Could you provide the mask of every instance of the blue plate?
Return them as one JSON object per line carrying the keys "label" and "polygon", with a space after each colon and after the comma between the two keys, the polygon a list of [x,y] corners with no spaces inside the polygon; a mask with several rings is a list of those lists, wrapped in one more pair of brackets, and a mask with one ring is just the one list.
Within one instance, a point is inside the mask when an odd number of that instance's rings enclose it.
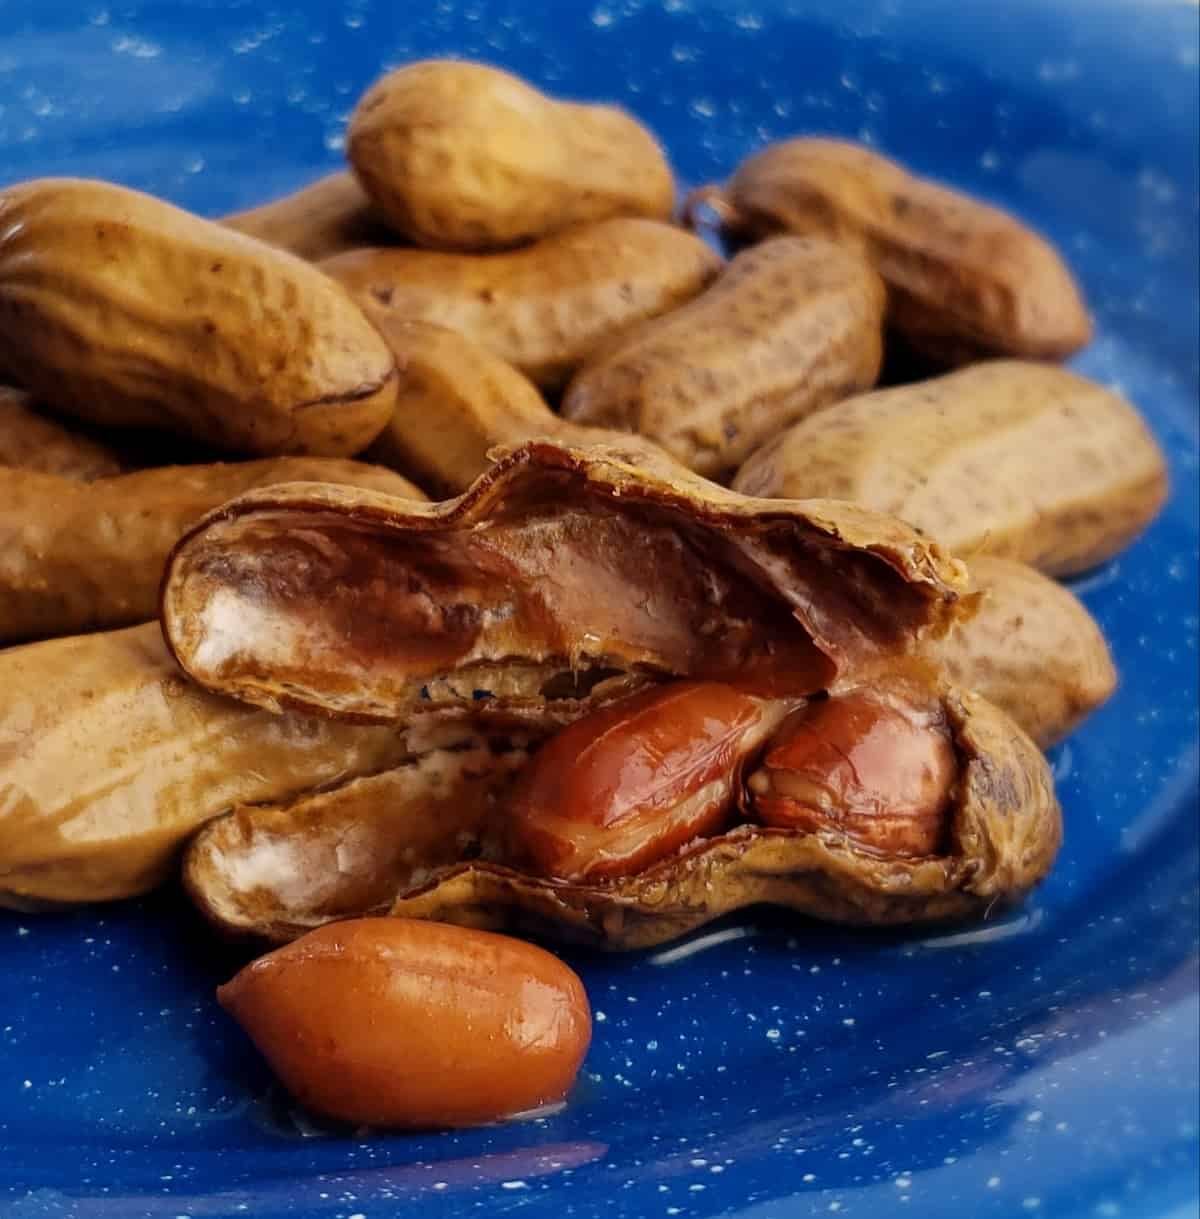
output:
{"label": "blue plate", "polygon": [[519,1212],[533,1216],[1177,1216],[1194,1215],[1197,1189],[1197,8],[1185,3],[685,0],[491,0],[266,4],[259,0],[0,0],[0,180],[61,173],[115,178],[212,215],[266,199],[340,163],[345,120],[359,92],[385,67],[413,58],[455,53],[502,63],[559,93],[623,100],[661,133],[687,183],[719,178],[764,141],[803,131],[849,134],[1019,212],[1054,238],[1080,273],[1098,318],[1098,337],[1076,366],[1121,388],[1143,408],[1172,461],[1173,500],[1143,541],[1078,586],[1107,631],[1124,679],[1120,694],[1053,757],[1066,814],[1067,842],[1051,880],[1023,907],[985,925],[927,935],[853,934],[769,913],[733,921],[663,952],[613,959],[573,953],[595,1004],[596,1037],[577,1091],[563,1110],[527,1122],[424,1137],[324,1137],[290,1110],[241,1033],[217,1010],[211,991],[237,966],[175,894],[61,917],[0,916],[0,1213],[8,1219],[263,1216],[382,1219],[413,1205],[429,1217]]}

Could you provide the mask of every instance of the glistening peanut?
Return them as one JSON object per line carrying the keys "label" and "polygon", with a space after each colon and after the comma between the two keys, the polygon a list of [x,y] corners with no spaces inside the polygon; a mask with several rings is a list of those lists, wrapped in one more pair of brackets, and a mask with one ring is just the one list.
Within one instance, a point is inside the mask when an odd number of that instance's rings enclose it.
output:
{"label": "glistening peanut", "polygon": [[698,837],[720,831],[736,805],[742,765],[786,714],[785,702],[757,698],[726,685],[709,682],[678,682],[632,695],[565,728],[536,754],[509,800],[506,817],[513,852],[530,860],[538,874],[581,882],[634,874]]}
{"label": "glistening peanut", "polygon": [[0,190],[0,359],[23,385],[57,409],[97,423],[168,430],[236,453],[350,456],[366,447],[390,417],[395,391],[395,366],[383,341],[342,290],[302,260],[141,193],[117,185],[76,179],[41,179]]}
{"label": "glistening peanut", "polygon": [[217,992],[222,1004],[243,1026],[287,1088],[303,1104],[321,1114],[359,1124],[406,1128],[458,1127],[479,1124],[564,1099],[591,1042],[590,1008],[579,977],[550,953],[521,941],[459,927],[386,918],[356,920],[328,925],[250,964]]}
{"label": "glistening peanut", "polygon": [[919,857],[937,853],[944,843],[946,814],[959,769],[949,728],[939,706],[921,706],[893,692],[868,690],[851,692],[812,702],[796,713],[771,742],[760,768],[751,775],[747,784],[754,813],[765,825],[814,833],[828,831],[843,834],[859,845],[886,857]]}

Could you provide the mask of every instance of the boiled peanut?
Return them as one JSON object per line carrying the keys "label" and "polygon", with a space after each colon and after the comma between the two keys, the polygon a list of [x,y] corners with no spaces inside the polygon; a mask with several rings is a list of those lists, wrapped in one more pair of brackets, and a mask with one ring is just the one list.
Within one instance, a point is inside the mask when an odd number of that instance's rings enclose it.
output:
{"label": "boiled peanut", "polygon": [[564,1099],[579,1069],[591,1040],[591,1011],[580,979],[553,955],[530,944],[483,931],[401,919],[373,918],[336,923],[322,928],[251,963],[217,992],[222,1005],[245,1029],[288,1090],[312,1111],[354,1123],[401,1128],[461,1127],[483,1123]]}
{"label": "boiled peanut", "polygon": [[104,901],[138,895],[158,885],[175,865],[180,847],[199,825],[236,804],[278,801],[330,783],[400,765],[415,749],[396,728],[361,727],[294,715],[273,715],[203,691],[182,676],[164,646],[157,622],[128,630],[72,637],[0,651],[0,906]]}
{"label": "boiled peanut", "polygon": [[57,409],[97,423],[171,430],[226,449],[258,454],[303,453],[339,456],[361,452],[387,423],[394,401],[396,369],[383,341],[345,294],[304,261],[148,196],[116,185],[72,179],[43,179],[0,190],[0,361],[14,368],[18,381]]}
{"label": "boiled peanut", "polygon": [[697,838],[720,831],[734,808],[743,761],[760,747],[788,711],[786,702],[753,697],[729,686],[711,682],[676,682],[632,695],[575,722],[542,747],[521,776],[507,804],[506,818],[513,857],[529,861],[538,874],[578,882],[632,875]]}
{"label": "boiled peanut", "polygon": [[190,896],[209,920],[226,933],[286,941],[334,919],[386,912],[396,891],[417,885],[435,868],[448,866],[477,851],[500,800],[529,756],[529,734],[484,735],[477,728],[461,728],[392,769],[304,795],[282,804],[247,803],[205,825],[190,843],[184,858],[183,879]]}
{"label": "boiled peanut", "polygon": [[74,431],[37,410],[30,394],[0,385],[0,467],[12,467],[85,482],[120,474],[122,466],[118,456],[100,442]]}
{"label": "boiled peanut", "polygon": [[661,149],[649,132],[625,112],[615,107],[556,102],[507,72],[476,63],[432,61],[405,66],[384,76],[361,98],[348,127],[347,154],[368,194],[394,229],[419,244],[444,249],[491,250],[538,238],[576,224],[624,215],[666,220],[674,207],[674,179]]}
{"label": "boiled peanut", "polygon": [[84,484],[26,470],[0,468],[0,644],[142,622],[156,616],[159,584],[166,556],[185,529],[225,501],[252,488],[299,481],[352,484],[417,499],[425,498],[410,482],[389,470],[339,458],[281,458],[235,463],[155,468]]}
{"label": "boiled peanut", "polygon": [[764,446],[741,468],[732,486],[746,494],[790,499],[816,497],[852,500],[909,521],[953,552],[968,558],[980,553],[1021,560],[1055,576],[1080,572],[1111,557],[1138,536],[1160,510],[1167,493],[1166,467],[1161,451],[1138,413],[1117,394],[1061,368],[1020,361],[990,361],[926,382],[889,389],[847,401],[803,421]]}
{"label": "boiled peanut", "polygon": [[404,473],[435,494],[459,495],[490,465],[489,453],[542,437],[583,448],[600,448],[640,466],[682,475],[686,471],[652,442],[623,433],[573,423],[556,416],[532,382],[499,357],[460,333],[425,322],[395,322],[387,327],[387,339],[396,359],[399,375],[396,410],[391,421],[365,455],[370,459]]}
{"label": "boiled peanut", "polygon": [[[988,915],[1000,903],[1020,898],[1048,873],[1061,842],[1062,821],[1047,760],[1017,725],[975,692],[915,684],[914,672],[903,674],[903,695],[917,713],[916,744],[924,737],[924,716],[935,731],[928,761],[940,770],[945,761],[936,730],[944,716],[957,764],[941,833],[915,845],[933,844],[934,854],[898,855],[892,848],[913,842],[909,826],[897,839],[885,818],[873,833],[869,818],[777,828],[744,822],[702,839],[632,875],[581,883],[539,876],[485,856],[440,869],[419,885],[397,893],[391,915],[523,930],[611,949],[638,949],[670,941],[722,915],[767,902],[816,918],[851,925],[892,925]],[[800,752],[797,777],[829,779],[842,762],[820,747]],[[897,773],[886,756],[877,765],[861,776],[894,797]],[[897,694],[896,675],[884,668],[880,688],[863,690],[868,696]],[[860,793],[863,786],[852,781],[836,785],[848,794]]]}
{"label": "boiled peanut", "polygon": [[889,857],[918,857],[937,853],[944,847],[948,808],[959,768],[949,728],[942,711],[881,690],[852,691],[812,701],[794,715],[771,741],[761,765],[746,781],[754,813],[765,825],[811,833],[831,831],[846,835],[859,845]]}
{"label": "boiled peanut", "polygon": [[921,651],[958,685],[976,690],[1011,716],[1040,746],[1048,747],[1066,736],[1089,714],[1108,699],[1116,688],[1117,674],[1101,629],[1078,599],[1068,589],[1026,565],[1005,559],[980,555],[969,563],[972,590],[983,594],[974,617],[956,624],[944,638],[927,640]]}
{"label": "boiled peanut", "polygon": [[616,338],[586,364],[569,386],[562,404],[563,417],[577,422],[635,431],[659,443],[685,465],[710,478],[727,475],[768,438],[827,404],[873,386],[881,365],[884,291],[878,276],[858,254],[820,239],[776,238],[738,255],[711,289],[687,305]]}
{"label": "boiled peanut", "polygon": [[271,708],[293,707],[387,722],[434,711],[479,715],[481,694],[489,705],[539,717],[563,698],[577,702],[611,680],[644,684],[653,674],[757,684],[786,674],[789,693],[822,690],[839,674],[906,650],[925,632],[945,629],[962,611],[957,591],[966,569],[902,523],[852,504],[756,501],[695,477],[631,462],[610,446],[567,447],[539,439],[508,451],[459,498],[428,506],[356,488],[296,484],[249,493],[212,513],[175,546],[163,581],[161,613],[167,640],[186,671],[204,685]]}
{"label": "boiled peanut", "polygon": [[902,166],[867,147],[834,140],[803,137],[774,144],[743,162],[725,190],[704,189],[691,204],[710,203],[731,232],[756,239],[780,232],[826,236],[864,249],[889,287],[888,321],[913,347],[956,364],[987,354],[1060,359],[1088,343],[1092,328],[1082,296],[1069,270],[1049,243],[1007,212],[908,172]]}
{"label": "boiled peanut", "polygon": [[393,239],[352,172],[343,171],[328,175],[293,193],[260,206],[222,217],[220,224],[308,260],[316,260],[358,247],[380,245]]}
{"label": "boiled peanut", "polygon": [[385,333],[398,367],[397,405],[393,417],[367,453],[370,459],[404,472],[436,493],[457,494],[463,491],[489,464],[487,455],[490,449],[553,433],[563,422],[553,413],[535,386],[521,373],[487,349],[453,330],[423,322],[395,321]]}
{"label": "boiled peanut", "polygon": [[545,388],[559,387],[601,342],[633,324],[675,308],[703,290],[717,274],[722,259],[704,242],[683,230],[649,220],[617,219],[571,229],[526,248],[500,254],[474,255],[400,249],[372,249],[347,253],[322,262],[320,268],[341,283],[386,337],[394,323],[418,320],[444,325],[479,342]]}

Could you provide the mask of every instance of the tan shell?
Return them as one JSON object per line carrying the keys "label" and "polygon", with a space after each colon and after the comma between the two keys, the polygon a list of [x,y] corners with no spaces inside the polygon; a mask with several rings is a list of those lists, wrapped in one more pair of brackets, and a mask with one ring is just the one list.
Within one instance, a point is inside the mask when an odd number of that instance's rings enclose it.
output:
{"label": "tan shell", "polygon": [[494,448],[552,434],[560,423],[535,386],[512,366],[468,338],[447,328],[417,321],[390,324],[385,333],[398,367],[397,405],[393,417],[367,453],[370,459],[405,473],[436,494],[460,494],[489,464],[488,452]]}
{"label": "tan shell", "polygon": [[379,467],[341,459],[285,457],[238,463],[156,468],[83,484],[29,471],[0,468],[0,644],[144,622],[156,616],[159,586],[167,553],[185,530],[218,505],[250,489],[295,481],[314,481],[361,486],[399,496],[424,499],[420,491],[400,475]]}
{"label": "tan shell", "polygon": [[619,446],[576,449],[536,441],[502,456],[461,498],[425,506],[365,491],[309,485],[252,493],[228,504],[190,532],[175,549],[164,577],[162,615],[167,640],[186,671],[203,684],[273,709],[288,706],[385,721],[439,708],[477,711],[478,694],[500,707],[526,707],[541,715],[548,702],[594,694],[590,683],[682,675],[789,680],[796,688],[823,689],[835,676],[905,648],[919,634],[944,630],[957,614],[962,567],[898,522],[849,504],[752,501],[691,475],[629,462]]}
{"label": "tan shell", "polygon": [[439,871],[428,883],[398,893],[389,913],[585,943],[608,949],[637,949],[665,943],[727,913],[759,903],[782,906],[811,917],[839,923],[889,925],[986,916],[997,904],[1021,897],[1048,873],[1061,841],[1061,815],[1046,762],[1034,744],[1008,718],[976,694],[949,690],[944,699],[964,769],[952,817],[950,854],[919,859],[885,858],[870,854],[833,829],[814,835],[744,824],[716,838],[703,839],[634,877],[590,885],[542,880],[484,861],[461,863]]}
{"label": "tan shell", "polygon": [[988,354],[1060,359],[1088,343],[1092,325],[1078,287],[1061,258],[1048,242],[1008,213],[911,173],[876,151],[855,144],[819,138],[800,138],[774,144],[744,161],[726,188],[698,191],[690,210],[708,202],[732,232],[756,239],[782,232],[826,236],[864,249],[889,287],[889,322],[914,348],[956,364]]}
{"label": "tan shell", "polygon": [[823,497],[851,500],[906,520],[966,559],[981,553],[1020,560],[1056,576],[1079,572],[1110,558],[1140,534],[1160,510],[1168,492],[1164,457],[1138,412],[1116,394],[1065,369],[1022,361],[990,361],[926,382],[884,390],[841,403],[793,427],[755,453],[734,478],[733,487],[749,495],[786,498]]}
{"label": "tan shell", "polygon": [[119,457],[104,444],[69,428],[37,410],[32,396],[20,390],[0,386],[0,467],[18,468],[85,482],[120,474],[122,467]]}
{"label": "tan shell", "polygon": [[0,906],[31,908],[42,904],[102,901],[142,894],[167,877],[186,838],[208,819],[239,804],[279,801],[328,784],[398,766],[423,746],[391,728],[357,727],[319,718],[273,715],[203,691],[183,678],[164,646],[157,623],[121,631],[68,638],[0,651]]}
{"label": "tan shell", "polygon": [[1102,632],[1083,604],[1067,588],[1023,563],[981,555],[970,562],[971,589],[982,594],[976,615],[955,625],[942,639],[930,640],[921,651],[956,685],[973,689],[1004,711],[1044,749],[1059,741],[1113,694],[1118,676]]}
{"label": "tan shell", "polygon": [[604,347],[573,379],[562,402],[563,417],[580,423],[635,431],[662,445],[687,466],[711,478],[729,474],[766,440],[827,404],[870,388],[877,380],[882,358],[883,284],[861,255],[822,240],[782,237],[740,253],[710,289],[685,307],[643,324]]}
{"label": "tan shell", "polygon": [[572,229],[522,249],[499,254],[477,255],[401,249],[367,249],[344,254],[322,262],[321,269],[340,282],[386,336],[394,323],[418,320],[438,324],[460,332],[506,360],[544,388],[559,387],[599,344],[634,324],[674,309],[700,293],[716,276],[723,262],[707,244],[684,230],[650,220],[615,219]]}
{"label": "tan shell", "polygon": [[404,473],[435,494],[448,496],[462,493],[490,464],[494,450],[514,447],[530,440],[549,438],[572,447],[617,446],[628,461],[660,470],[672,469],[677,476],[687,472],[650,441],[608,430],[572,423],[555,414],[534,385],[511,365],[465,336],[443,327],[421,322],[397,322],[387,327],[387,338],[397,362],[399,377],[396,409],[391,422],[369,450],[366,457]]}
{"label": "tan shell", "polygon": [[468,725],[435,749],[407,760],[402,766],[283,804],[244,805],[206,825],[193,840],[184,856],[183,878],[191,898],[220,931],[285,941],[332,920],[387,910],[397,890],[426,882],[434,869],[454,864],[475,852],[500,799],[531,752],[529,737],[489,736]]}
{"label": "tan shell", "polygon": [[361,98],[348,127],[347,154],[367,192],[393,227],[416,243],[441,249],[488,250],[511,246],[581,223],[622,215],[669,219],[676,199],[673,178],[661,148],[650,133],[628,114],[613,107],[556,102],[512,74],[480,64],[431,60],[406,66],[384,76]]}
{"label": "tan shell", "polygon": [[380,245],[396,239],[387,229],[354,175],[347,170],[328,175],[288,195],[251,209],[222,217],[221,224],[302,258],[313,261],[359,247]]}
{"label": "tan shell", "polygon": [[0,363],[12,367],[19,383],[58,409],[100,424],[167,429],[228,450],[257,454],[303,453],[346,457],[365,448],[386,423],[394,400],[394,364],[380,337],[344,293],[306,262],[148,196],[113,184],[71,179],[43,179],[0,190]]}

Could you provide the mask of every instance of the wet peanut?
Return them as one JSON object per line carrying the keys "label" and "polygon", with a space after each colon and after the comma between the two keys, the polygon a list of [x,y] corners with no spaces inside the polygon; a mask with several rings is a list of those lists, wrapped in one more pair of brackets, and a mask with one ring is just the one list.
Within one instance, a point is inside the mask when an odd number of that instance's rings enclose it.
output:
{"label": "wet peanut", "polygon": [[0,386],[0,467],[17,468],[84,482],[120,474],[122,466],[119,457],[105,445],[71,429],[39,411],[30,395],[22,391]]}
{"label": "wet peanut", "polygon": [[874,692],[852,692],[809,703],[789,720],[771,742],[762,763],[746,782],[754,815],[765,825],[814,833],[830,830],[842,833],[858,845],[887,856],[911,858],[939,853],[943,845],[948,807],[959,768],[949,728],[941,711],[918,707],[900,698]]}
{"label": "wet peanut", "polygon": [[921,649],[956,685],[975,690],[1011,716],[1040,746],[1047,747],[1059,741],[1114,693],[1118,677],[1101,629],[1082,604],[1066,587],[1026,565],[1002,558],[979,556],[969,563],[972,591],[982,594],[976,615],[955,625],[944,638],[926,640]]}
{"label": "wet peanut", "polygon": [[710,478],[729,474],[766,439],[829,403],[871,387],[878,376],[882,354],[883,287],[877,275],[859,254],[818,239],[776,238],[738,255],[708,292],[666,316],[645,323],[605,346],[574,378],[563,399],[562,416],[576,422],[637,432],[657,442],[685,465]]}
{"label": "wet peanut", "polygon": [[184,679],[167,651],[157,622],[119,631],[90,634],[0,650],[0,906],[107,901],[142,894],[162,882],[176,864],[181,846],[200,825],[235,805],[277,802],[321,786],[396,766],[414,752],[405,734],[393,728],[364,727],[297,715],[274,715],[207,692]]}
{"label": "wet peanut", "polygon": [[300,259],[148,196],[116,185],[72,179],[43,179],[0,190],[0,363],[10,366],[19,382],[55,408],[96,423],[166,429],[227,450],[256,454],[305,453],[342,457],[363,450],[391,415],[395,389],[395,365],[380,336],[339,288]]}
{"label": "wet peanut", "polygon": [[720,830],[734,807],[742,765],[786,715],[785,702],[759,699],[717,682],[678,682],[634,694],[571,724],[540,749],[521,776],[509,802],[506,819],[514,858],[528,860],[538,874],[573,881],[588,881],[635,874],[694,839]]}
{"label": "wet peanut", "polygon": [[400,1128],[462,1127],[491,1121],[565,1098],[586,1053],[591,1037],[590,1008],[580,979],[553,955],[530,944],[483,931],[401,919],[381,918],[346,921],[324,927],[251,963],[217,992],[221,1004],[245,1029],[288,1090],[312,1111],[353,1123]]}
{"label": "wet peanut", "polygon": [[707,244],[683,230],[649,220],[617,219],[572,229],[514,252],[480,255],[397,249],[370,249],[347,253],[322,262],[320,268],[341,283],[386,337],[395,323],[416,320],[443,325],[480,343],[545,388],[559,387],[599,344],[633,324],[676,308],[702,291],[716,276],[722,260]]}
{"label": "wet peanut", "polygon": [[220,224],[308,260],[317,260],[354,248],[384,244],[396,239],[385,226],[352,172],[344,171],[328,175],[293,193],[257,207],[223,217]]}
{"label": "wet peanut", "polygon": [[888,321],[915,349],[956,364],[987,354],[1060,359],[1088,343],[1092,328],[1082,296],[1069,270],[1048,242],[1005,211],[907,172],[903,167],[867,147],[828,139],[802,138],[774,144],[743,162],[725,190],[707,188],[694,195],[690,210],[708,202],[732,233],[756,239],[782,232],[824,236],[864,249],[888,286]]}
{"label": "wet peanut", "polygon": [[406,473],[436,494],[454,495],[463,491],[488,466],[488,450],[553,433],[562,425],[533,384],[517,370],[485,348],[454,331],[428,323],[396,321],[387,327],[387,338],[398,367],[397,405],[392,419],[367,453],[372,460]]}
{"label": "wet peanut", "polygon": [[678,474],[686,472],[662,449],[641,437],[573,423],[554,414],[536,387],[516,369],[471,339],[447,328],[422,322],[397,322],[387,327],[387,339],[396,359],[399,374],[397,404],[393,418],[366,454],[369,459],[403,472],[432,493],[447,496],[461,494],[490,464],[489,454],[542,437],[578,447],[603,447],[605,451],[642,466]]}
{"label": "wet peanut", "polygon": [[663,153],[653,136],[627,113],[614,107],[557,102],[505,71],[474,63],[432,61],[405,66],[384,76],[361,98],[348,127],[347,154],[368,194],[394,229],[419,244],[441,249],[490,250],[518,244],[577,224],[624,215],[666,220],[674,207],[674,180]]}
{"label": "wet peanut", "polygon": [[1168,491],[1164,456],[1137,411],[1115,393],[1061,368],[1023,361],[990,361],[929,381],[886,390],[845,401],[794,426],[756,452],[737,474],[732,486],[748,495],[793,499],[820,497],[855,501],[910,522],[952,552],[968,558],[981,553],[1021,560],[1055,576],[1079,572],[1110,558],[1137,537],[1159,512]]}
{"label": "wet peanut", "polygon": [[396,891],[420,885],[435,868],[450,866],[476,853],[519,769],[526,763],[536,734],[430,724],[435,741],[414,742],[413,754],[389,769],[279,803],[243,804],[206,825],[190,842],[183,860],[183,882],[194,903],[220,931],[284,942],[335,919],[385,913]]}
{"label": "wet peanut", "polygon": [[286,457],[234,463],[156,468],[83,483],[26,470],[0,468],[0,644],[143,622],[156,616],[159,583],[167,553],[186,528],[226,501],[253,488],[300,481],[362,486],[417,500],[425,496],[403,477],[380,467],[342,459]]}

